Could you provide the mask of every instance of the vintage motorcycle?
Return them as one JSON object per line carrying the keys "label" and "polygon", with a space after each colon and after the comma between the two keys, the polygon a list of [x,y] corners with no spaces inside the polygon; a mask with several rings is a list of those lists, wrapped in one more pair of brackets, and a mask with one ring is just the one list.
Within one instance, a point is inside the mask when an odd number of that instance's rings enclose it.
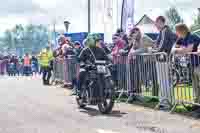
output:
{"label": "vintage motorcycle", "polygon": [[84,69],[87,73],[87,75],[84,84],[80,93],[79,96],[76,96],[76,100],[79,107],[82,108],[86,107],[87,105],[98,106],[99,111],[103,114],[107,114],[111,112],[113,108],[115,102],[114,98],[115,94],[114,87],[114,82],[113,82],[111,74],[110,69],[112,66],[105,61],[95,61],[95,63],[93,64],[86,65],[85,64]]}

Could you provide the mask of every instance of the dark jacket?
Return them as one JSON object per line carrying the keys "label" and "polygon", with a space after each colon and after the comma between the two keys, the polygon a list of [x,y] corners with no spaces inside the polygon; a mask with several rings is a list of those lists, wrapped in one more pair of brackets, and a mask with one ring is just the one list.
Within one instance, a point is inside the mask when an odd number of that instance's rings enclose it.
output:
{"label": "dark jacket", "polygon": [[65,51],[64,55],[67,59],[68,56],[75,56],[75,52],[74,52],[73,48],[67,48]]}
{"label": "dark jacket", "polygon": [[160,32],[160,33],[157,39],[157,43],[156,43],[159,49],[159,52],[167,52],[165,53],[170,54],[171,50],[173,46],[176,41],[177,36],[176,38],[176,36],[171,30],[168,26],[165,26]]}
{"label": "dark jacket", "polygon": [[79,56],[79,61],[82,62],[86,63],[87,65],[88,61],[90,63],[94,63],[96,58],[96,60],[109,60],[108,57],[103,49],[97,47],[93,47],[91,48],[87,48],[83,49]]}
{"label": "dark jacket", "polygon": [[77,57],[79,56],[82,50],[82,48],[77,48],[79,49],[74,48],[74,52]]}

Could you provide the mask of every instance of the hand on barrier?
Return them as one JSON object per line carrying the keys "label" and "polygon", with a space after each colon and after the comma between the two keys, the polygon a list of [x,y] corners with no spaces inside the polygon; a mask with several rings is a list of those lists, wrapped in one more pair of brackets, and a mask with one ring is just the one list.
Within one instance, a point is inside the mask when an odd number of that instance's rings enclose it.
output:
{"label": "hand on barrier", "polygon": [[187,54],[192,55],[196,55],[200,56],[200,52],[190,52]]}
{"label": "hand on barrier", "polygon": [[171,54],[176,54],[176,48],[174,48],[171,50]]}

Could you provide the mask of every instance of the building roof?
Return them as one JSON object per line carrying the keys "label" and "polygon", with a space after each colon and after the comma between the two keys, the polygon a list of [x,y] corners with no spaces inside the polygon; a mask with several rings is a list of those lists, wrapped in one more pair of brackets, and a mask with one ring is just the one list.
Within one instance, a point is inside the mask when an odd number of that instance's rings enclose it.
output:
{"label": "building roof", "polygon": [[136,25],[137,27],[137,25],[146,24],[154,24],[154,22],[150,17],[145,14],[144,16],[143,14],[143,16]]}
{"label": "building roof", "polygon": [[158,33],[158,31],[155,25],[155,23],[150,17],[145,14],[139,21],[136,25],[136,27],[140,28],[140,29],[142,33]]}

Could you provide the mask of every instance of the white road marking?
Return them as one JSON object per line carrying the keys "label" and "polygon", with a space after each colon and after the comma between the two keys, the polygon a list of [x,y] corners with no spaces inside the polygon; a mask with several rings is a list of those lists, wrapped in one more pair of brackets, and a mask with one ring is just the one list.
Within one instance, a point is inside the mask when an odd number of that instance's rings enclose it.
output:
{"label": "white road marking", "polygon": [[120,132],[115,132],[107,130],[99,129],[98,128],[97,133],[118,133]]}

